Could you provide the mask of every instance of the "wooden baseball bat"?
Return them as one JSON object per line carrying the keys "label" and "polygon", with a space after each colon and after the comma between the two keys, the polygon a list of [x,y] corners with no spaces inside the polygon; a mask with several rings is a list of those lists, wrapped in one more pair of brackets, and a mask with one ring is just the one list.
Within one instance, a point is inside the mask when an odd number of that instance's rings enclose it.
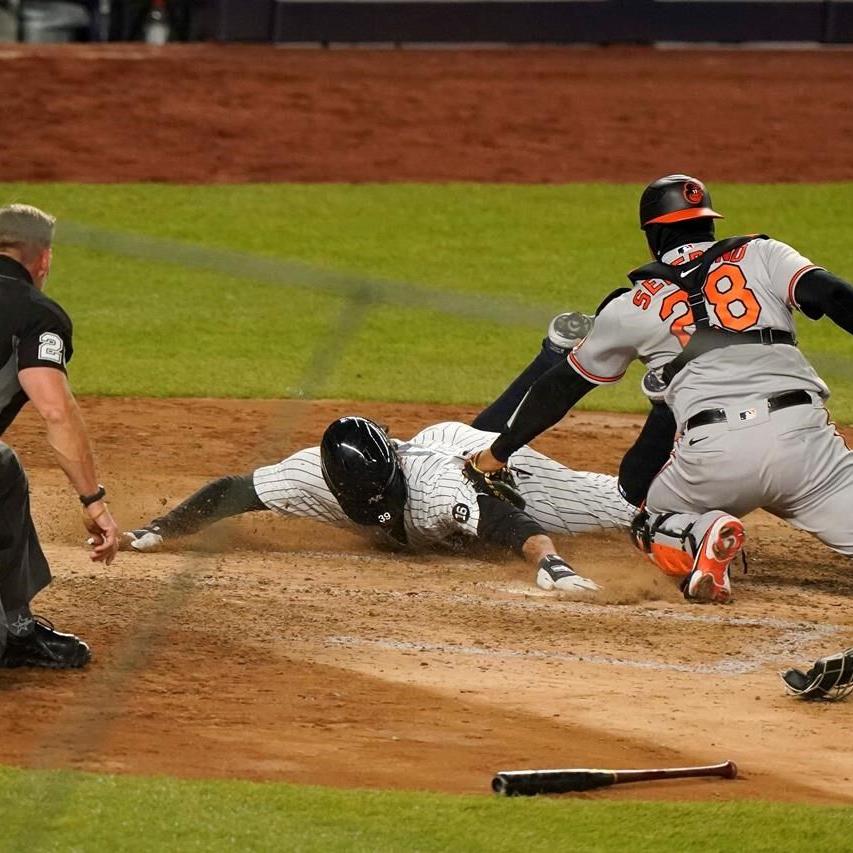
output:
{"label": "wooden baseball bat", "polygon": [[737,766],[732,760],[720,764],[688,767],[638,770],[564,769],[539,770],[499,771],[492,780],[492,788],[495,793],[510,796],[524,796],[585,791],[624,783],[698,777],[715,777],[733,779],[737,777]]}

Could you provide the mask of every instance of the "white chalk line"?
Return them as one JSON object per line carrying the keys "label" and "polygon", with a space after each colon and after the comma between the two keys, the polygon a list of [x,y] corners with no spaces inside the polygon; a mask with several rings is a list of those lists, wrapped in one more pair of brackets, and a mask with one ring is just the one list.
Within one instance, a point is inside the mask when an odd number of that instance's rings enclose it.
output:
{"label": "white chalk line", "polygon": [[[649,670],[705,674],[737,675],[754,672],[766,665],[778,661],[789,661],[811,645],[839,633],[841,629],[837,626],[787,620],[770,617],[751,617],[714,613],[697,613],[651,609],[636,605],[606,605],[558,600],[550,603],[553,608],[576,615],[647,619],[657,621],[769,629],[781,633],[772,643],[772,648],[754,649],[751,654],[738,657],[728,657],[707,663],[683,663],[566,651],[495,649],[452,643],[439,643],[381,638],[374,639],[344,635],[327,637],[326,642],[332,645],[349,646],[368,646],[398,651],[415,651],[486,657],[497,659],[522,658],[574,662]],[[499,608],[523,610],[541,609],[541,602],[484,599],[469,595],[439,595],[439,597],[467,605],[485,603]],[[392,596],[407,594],[390,592]]]}
{"label": "white chalk line", "polygon": [[[544,592],[533,586],[505,586],[487,582],[479,584],[484,594],[450,593],[440,590],[410,590],[366,588],[346,590],[347,595],[376,595],[384,599],[417,599],[456,603],[471,607],[475,606],[540,613],[544,609],[580,616],[602,617],[768,629],[780,632],[771,649],[755,649],[752,654],[741,657],[728,657],[709,663],[682,663],[561,651],[494,649],[451,643],[437,643],[386,638],[369,638],[347,635],[329,636],[324,640],[328,645],[350,647],[372,647],[395,651],[414,651],[485,657],[496,659],[522,658],[574,662],[648,670],[703,674],[739,675],[754,672],[773,662],[790,660],[801,654],[812,644],[838,634],[841,630],[840,626],[813,623],[761,616],[739,616],[718,612],[692,612],[688,610],[658,609],[646,605],[597,604],[586,601],[569,601]],[[376,562],[385,560],[385,556],[372,554],[348,554],[348,561]],[[494,592],[519,596],[512,599],[489,597]],[[300,553],[327,556],[324,552],[305,551]]]}
{"label": "white chalk line", "polygon": [[[743,627],[769,628],[784,631],[804,630],[813,627],[813,623],[760,616],[740,616],[725,612],[722,608],[714,608],[711,613],[706,606],[683,604],[684,609],[658,609],[645,602],[633,604],[600,604],[587,600],[569,600],[564,593],[545,592],[532,584],[503,585],[485,581],[475,583],[475,587],[483,590],[483,594],[471,593],[454,593],[433,589],[384,589],[372,587],[347,588],[347,595],[360,594],[412,600],[410,598],[437,599],[465,605],[540,612],[544,609],[571,614],[623,617],[705,624],[722,624]],[[368,553],[361,554],[347,553],[347,562],[384,563],[389,559],[387,555]],[[314,557],[337,558],[342,555],[332,552],[301,550],[288,553]],[[492,593],[511,595],[515,598],[493,598]],[[830,633],[837,633],[839,627],[833,627]]]}
{"label": "white chalk line", "polygon": [[371,647],[394,651],[409,651],[485,657],[493,659],[527,659],[585,663],[595,665],[617,666],[636,669],[701,674],[738,675],[755,672],[773,661],[787,660],[796,655],[799,649],[819,640],[838,633],[837,627],[815,625],[806,630],[791,631],[777,641],[786,648],[762,654],[758,653],[742,658],[728,658],[705,664],[692,664],[628,658],[562,651],[554,652],[539,650],[493,649],[453,643],[436,643],[421,641],[410,641],[381,638],[371,639],[346,635],[328,636],[325,641],[328,645],[350,647]]}
{"label": "white chalk line", "polygon": [[[646,604],[598,604],[587,601],[570,601],[532,587],[528,589],[512,588],[492,588],[522,596],[518,599],[499,599],[468,593],[451,593],[429,589],[408,591],[376,588],[348,589],[346,594],[377,594],[384,598],[396,598],[409,600],[413,598],[436,599],[469,606],[492,607],[499,609],[522,610],[540,612],[544,610],[563,612],[575,615],[591,615],[623,618],[627,617],[661,621],[767,628],[783,631],[799,631],[825,629],[832,635],[840,630],[838,626],[818,626],[814,623],[759,616],[739,616],[720,612],[702,613],[670,609],[655,609]],[[691,605],[695,609],[699,609],[701,605]],[[685,603],[685,608],[692,607]]]}
{"label": "white chalk line", "polygon": [[[658,609],[642,604],[600,604],[555,598],[548,604],[548,608],[568,613],[617,617],[626,617],[703,624],[722,624],[743,627],[760,627],[786,631],[816,627],[813,623],[781,619],[773,617],[761,617],[739,616],[716,612],[692,612],[688,610]],[[473,594],[457,594],[441,596],[463,604],[487,604],[514,609],[542,611],[543,603],[537,596],[532,600],[484,599]],[[685,608],[700,609],[701,605],[684,604]],[[521,592],[509,588],[508,592]],[[833,632],[839,630],[833,626]]]}

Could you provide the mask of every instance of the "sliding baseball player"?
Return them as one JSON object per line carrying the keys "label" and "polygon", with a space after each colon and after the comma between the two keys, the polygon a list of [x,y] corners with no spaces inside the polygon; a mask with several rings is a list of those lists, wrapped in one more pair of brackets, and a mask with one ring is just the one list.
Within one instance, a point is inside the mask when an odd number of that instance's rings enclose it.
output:
{"label": "sliding baseball player", "polygon": [[595,582],[577,575],[557,551],[548,533],[573,534],[599,530],[628,529],[637,509],[620,496],[614,476],[574,471],[525,446],[514,452],[503,479],[481,478],[464,471],[464,456],[497,436],[460,423],[448,422],[428,427],[408,441],[392,440],[376,423],[361,417],[344,417],[330,424],[319,446],[301,450],[278,463],[257,469],[248,475],[222,477],[207,484],[168,513],[124,535],[123,546],[141,552],[155,551],[174,539],[197,532],[219,520],[244,513],[269,510],[285,516],[318,520],[340,527],[347,527],[406,549],[448,548],[456,551],[477,540],[512,550],[536,566],[536,582],[542,589],[572,592],[595,591]]}

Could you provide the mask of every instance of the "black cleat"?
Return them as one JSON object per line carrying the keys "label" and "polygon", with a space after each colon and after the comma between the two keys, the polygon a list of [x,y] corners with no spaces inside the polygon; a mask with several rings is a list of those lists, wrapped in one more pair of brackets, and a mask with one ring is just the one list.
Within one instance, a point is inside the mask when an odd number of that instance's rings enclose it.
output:
{"label": "black cleat", "polygon": [[74,635],[61,633],[54,630],[52,623],[40,617],[35,617],[35,630],[26,637],[7,636],[6,648],[0,662],[0,666],[10,668],[25,666],[58,669],[79,668],[85,666],[91,658],[91,653],[87,644]]}

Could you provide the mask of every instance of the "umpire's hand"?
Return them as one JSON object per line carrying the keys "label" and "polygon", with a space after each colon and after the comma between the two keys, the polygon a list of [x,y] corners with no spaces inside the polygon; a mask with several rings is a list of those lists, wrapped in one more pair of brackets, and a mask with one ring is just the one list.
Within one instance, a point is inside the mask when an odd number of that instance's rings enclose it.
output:
{"label": "umpire's hand", "polygon": [[95,562],[102,562],[109,565],[115,557],[119,546],[119,529],[105,501],[97,501],[84,509],[84,525],[92,536],[88,543],[93,546],[89,554],[91,560]]}

